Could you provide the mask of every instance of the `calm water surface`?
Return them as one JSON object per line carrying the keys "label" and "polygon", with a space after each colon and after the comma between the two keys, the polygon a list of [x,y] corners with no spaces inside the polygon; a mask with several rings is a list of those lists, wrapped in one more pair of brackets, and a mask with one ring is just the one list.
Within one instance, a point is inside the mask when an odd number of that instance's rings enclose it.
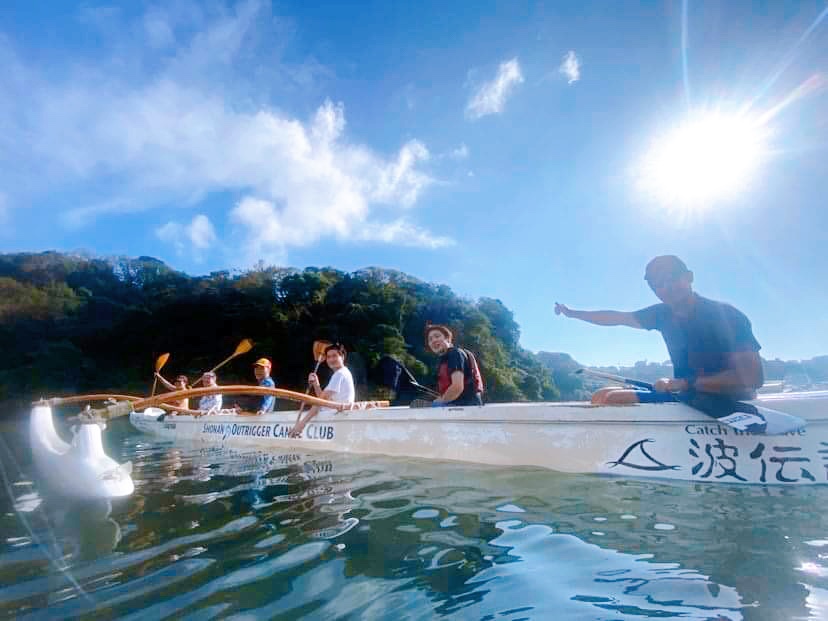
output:
{"label": "calm water surface", "polygon": [[131,460],[137,489],[132,497],[109,503],[71,504],[43,492],[31,465],[23,423],[0,426],[0,484],[0,618],[253,619],[462,619],[515,621],[523,619],[625,620],[658,619],[828,619],[828,488],[749,488],[721,485],[673,484],[567,475],[537,469],[480,467],[427,461],[300,452],[266,453],[225,449],[209,444],[175,444],[133,432],[120,420],[107,431],[108,453],[120,461]]}

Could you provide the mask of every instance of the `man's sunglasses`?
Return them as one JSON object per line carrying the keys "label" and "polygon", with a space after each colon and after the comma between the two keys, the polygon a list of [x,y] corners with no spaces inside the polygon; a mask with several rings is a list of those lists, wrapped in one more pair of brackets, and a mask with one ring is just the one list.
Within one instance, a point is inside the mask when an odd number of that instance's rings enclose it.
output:
{"label": "man's sunglasses", "polygon": [[680,279],[683,274],[674,274],[669,276],[655,279],[644,278],[648,285],[654,290],[664,288],[674,283]]}

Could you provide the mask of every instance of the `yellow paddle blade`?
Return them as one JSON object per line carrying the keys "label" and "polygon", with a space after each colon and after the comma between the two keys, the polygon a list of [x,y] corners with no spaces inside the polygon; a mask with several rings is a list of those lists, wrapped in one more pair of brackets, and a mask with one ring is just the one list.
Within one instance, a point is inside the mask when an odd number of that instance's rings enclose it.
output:
{"label": "yellow paddle blade", "polygon": [[252,348],[253,344],[252,340],[248,339],[243,339],[238,345],[234,351],[233,356],[241,355],[241,354],[249,352]]}
{"label": "yellow paddle blade", "polygon": [[170,357],[170,353],[162,353],[157,359],[155,365],[155,371],[158,372],[164,367]]}
{"label": "yellow paddle blade", "polygon": [[322,340],[318,340],[313,342],[313,350],[314,360],[318,360],[324,356],[326,348],[332,344],[328,341]]}

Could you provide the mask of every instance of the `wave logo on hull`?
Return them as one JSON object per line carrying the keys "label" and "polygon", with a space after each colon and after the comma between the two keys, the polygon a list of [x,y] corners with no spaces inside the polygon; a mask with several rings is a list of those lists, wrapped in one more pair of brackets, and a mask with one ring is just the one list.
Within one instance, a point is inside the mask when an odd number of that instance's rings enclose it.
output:
{"label": "wave logo on hull", "polygon": [[[636,442],[631,445],[626,449],[618,460],[607,462],[608,468],[614,468],[617,466],[625,466],[636,470],[653,471],[679,470],[681,466],[675,465],[671,466],[661,462],[650,455],[643,446],[647,443],[653,443],[654,439],[644,439]],[[643,460],[646,463],[635,463]],[[628,459],[635,459],[635,461],[628,461]]]}

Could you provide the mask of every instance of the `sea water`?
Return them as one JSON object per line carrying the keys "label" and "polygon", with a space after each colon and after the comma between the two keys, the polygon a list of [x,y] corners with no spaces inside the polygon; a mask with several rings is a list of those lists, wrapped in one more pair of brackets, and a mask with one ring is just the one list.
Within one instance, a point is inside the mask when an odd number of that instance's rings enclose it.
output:
{"label": "sea water", "polygon": [[305,451],[265,452],[225,448],[220,445],[163,441],[132,431],[125,421],[115,421],[105,435],[108,453],[119,461],[132,461],[136,492],[128,498],[96,503],[70,502],[43,491],[31,463],[24,420],[0,426],[0,618],[36,619],[91,618],[156,619],[461,619],[515,621],[520,619],[627,620],[639,619],[758,620],[828,619],[828,487],[753,487],[566,475],[536,468],[510,468]]}

